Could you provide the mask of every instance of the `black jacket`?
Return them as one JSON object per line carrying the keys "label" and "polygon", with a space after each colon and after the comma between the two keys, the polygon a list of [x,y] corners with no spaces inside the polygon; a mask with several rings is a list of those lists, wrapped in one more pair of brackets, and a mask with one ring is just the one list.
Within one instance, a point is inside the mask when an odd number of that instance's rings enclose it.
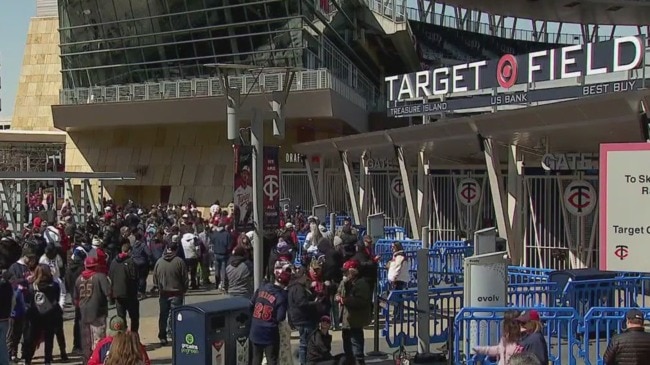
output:
{"label": "black jacket", "polygon": [[535,332],[533,333],[527,334],[522,338],[520,339],[519,344],[523,347],[525,352],[532,353],[539,359],[542,364],[548,364],[549,360],[548,353],[548,346],[545,338],[543,334],[539,332]]}
{"label": "black jacket", "polygon": [[643,328],[630,328],[624,332],[613,337],[606,350],[603,359],[605,365],[637,365],[648,364],[650,357],[650,333],[646,333]]}
{"label": "black jacket", "polygon": [[81,275],[81,272],[85,269],[84,264],[84,260],[80,258],[76,259],[70,259],[68,262],[68,267],[66,271],[64,281],[65,279],[65,284],[66,288],[70,288],[70,293],[75,286],[77,278]]}
{"label": "black jacket", "polygon": [[111,263],[108,275],[111,281],[113,298],[137,298],[138,272],[132,257],[124,254],[119,254]]}
{"label": "black jacket", "polygon": [[11,314],[12,310],[12,305],[14,292],[11,284],[8,278],[2,277],[0,280],[0,320],[4,320],[9,318]]}
{"label": "black jacket", "polygon": [[292,280],[287,288],[288,294],[288,312],[289,324],[293,327],[297,326],[310,325],[314,326],[318,323],[320,312],[318,302],[314,301],[314,296],[307,288],[308,279],[304,276]]}
{"label": "black jacket", "polygon": [[329,334],[323,334],[320,329],[316,329],[314,332],[309,335],[307,349],[307,365],[315,365],[319,362],[326,361],[333,359],[333,357],[331,354],[331,350],[332,336]]}
{"label": "black jacket", "polygon": [[329,242],[323,242],[318,244],[318,249],[320,253],[324,256],[324,261],[322,264],[322,281],[329,281],[333,284],[339,284],[342,279],[342,274],[343,258],[341,254],[337,250],[333,248]]}
{"label": "black jacket", "polygon": [[359,261],[359,272],[360,276],[366,278],[372,282],[376,282],[378,274],[378,266],[367,253],[363,250],[358,250],[352,259]]}

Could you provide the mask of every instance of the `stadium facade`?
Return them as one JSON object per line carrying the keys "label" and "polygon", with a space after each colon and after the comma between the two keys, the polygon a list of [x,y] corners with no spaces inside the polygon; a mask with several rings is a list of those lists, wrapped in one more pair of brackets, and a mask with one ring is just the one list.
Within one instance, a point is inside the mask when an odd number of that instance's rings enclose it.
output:
{"label": "stadium facade", "polygon": [[[471,32],[475,27],[451,27],[449,21],[426,22],[411,9],[388,2],[353,0],[342,2],[295,0],[268,1],[160,0],[147,2],[120,0],[98,2],[38,0],[38,16],[31,21],[12,129],[26,130],[65,130],[65,169],[72,172],[136,172],[137,179],[103,186],[108,194],[119,201],[131,198],[148,204],[163,201],[178,202],[193,198],[204,207],[216,199],[230,201],[233,188],[233,154],[231,144],[226,138],[226,100],[219,77],[206,64],[244,64],[266,69],[280,67],[298,68],[286,106],[287,132],[285,140],[274,139],[269,127],[265,142],[281,146],[280,159],[286,195],[301,196],[310,194],[302,163],[292,148],[293,144],[406,125],[408,120],[386,118],[383,77],[456,63],[495,58],[507,53],[518,54],[555,47],[546,42],[575,42],[577,37],[516,37],[501,26],[492,26],[490,35]],[[230,83],[249,93],[243,108],[269,108],[266,93],[280,90],[287,76],[280,72],[265,72],[257,79],[255,72],[240,70],[229,75]]]}

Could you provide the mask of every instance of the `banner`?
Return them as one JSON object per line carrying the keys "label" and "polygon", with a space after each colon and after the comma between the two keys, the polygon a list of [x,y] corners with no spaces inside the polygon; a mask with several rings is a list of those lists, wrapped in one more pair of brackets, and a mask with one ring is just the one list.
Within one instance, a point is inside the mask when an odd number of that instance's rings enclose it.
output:
{"label": "banner", "polygon": [[263,214],[264,226],[265,229],[275,229],[279,228],[279,211],[280,189],[279,158],[279,147],[269,146],[264,148],[263,175],[263,202],[264,210]]}
{"label": "banner", "polygon": [[235,226],[238,231],[244,233],[253,229],[253,201],[252,178],[252,146],[234,145],[234,189],[233,200],[235,211]]}

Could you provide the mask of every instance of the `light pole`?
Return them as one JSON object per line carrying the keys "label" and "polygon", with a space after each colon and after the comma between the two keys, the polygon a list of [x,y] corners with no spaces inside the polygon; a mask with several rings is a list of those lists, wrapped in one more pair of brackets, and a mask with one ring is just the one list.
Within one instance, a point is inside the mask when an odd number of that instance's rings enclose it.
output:
{"label": "light pole", "polygon": [[[254,233],[253,244],[254,286],[259,289],[263,280],[263,248],[264,176],[264,120],[268,114],[273,121],[273,135],[278,138],[283,139],[285,135],[285,120],[284,107],[296,72],[301,71],[295,68],[279,67],[262,68],[258,66],[231,64],[206,64],[205,67],[216,68],[218,76],[227,99],[227,123],[228,139],[233,141],[239,138],[240,129],[239,124],[240,118],[249,117],[251,122],[250,126],[252,153],[252,178],[253,192],[252,196]],[[250,115],[242,116],[241,114],[244,103],[263,73],[281,73],[285,74],[281,90],[272,92],[269,102],[270,110],[265,112],[255,107],[250,108]],[[229,71],[238,71],[252,73],[255,77],[254,82],[244,94],[237,88],[231,88],[228,78]],[[266,92],[261,84],[262,95],[267,96]]]}

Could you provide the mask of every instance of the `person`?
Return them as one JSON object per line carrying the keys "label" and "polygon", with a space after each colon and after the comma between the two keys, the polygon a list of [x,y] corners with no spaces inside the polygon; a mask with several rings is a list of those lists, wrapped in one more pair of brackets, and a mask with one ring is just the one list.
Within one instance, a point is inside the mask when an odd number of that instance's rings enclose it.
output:
{"label": "person", "polygon": [[[29,296],[29,283],[28,278],[32,276],[32,273],[38,265],[38,257],[31,248],[25,247],[19,260],[9,266],[6,276],[15,289],[16,304],[12,313],[9,325],[8,344],[10,356],[12,360],[18,359],[18,346],[24,337],[27,319],[26,316],[26,309],[32,302],[28,302]],[[21,349],[24,358],[25,349],[23,340],[23,346]]]}
{"label": "person", "polygon": [[252,261],[247,256],[247,250],[240,246],[236,246],[228,261],[228,265],[226,267],[226,276],[228,284],[227,293],[232,296],[242,296],[248,298],[252,298],[254,286],[253,277],[253,268]]}
{"label": "person", "polygon": [[539,313],[535,310],[529,310],[522,313],[517,319],[521,326],[522,332],[522,337],[519,342],[525,352],[534,354],[542,364],[546,364],[549,362],[548,351],[548,345],[543,333],[543,326],[540,320]]}
{"label": "person", "polygon": [[335,300],[340,304],[342,321],[342,337],[344,352],[346,357],[350,362],[353,358],[357,365],[365,365],[364,338],[364,333],[363,328],[371,323],[372,307],[372,290],[366,278],[361,276],[359,272],[359,262],[355,260],[349,260],[344,263],[343,269],[345,273]]}
{"label": "person", "polygon": [[[83,253],[81,251],[76,255],[72,255],[65,274],[65,286],[71,290],[74,290],[76,281],[84,270],[84,262],[87,254],[82,249]],[[73,303],[75,311],[73,326],[73,344],[72,353],[77,354],[82,353],[82,345],[80,329],[81,314],[78,303]]]}
{"label": "person", "polygon": [[287,288],[288,296],[288,314],[290,326],[298,330],[299,338],[299,348],[298,352],[300,365],[305,365],[307,361],[307,345],[310,334],[314,331],[318,323],[320,308],[315,296],[313,292],[309,290],[310,284],[303,268],[298,268]]}
{"label": "person", "polygon": [[401,242],[393,242],[391,247],[392,251],[392,258],[387,264],[388,273],[387,274],[387,278],[390,284],[391,290],[402,290],[406,289],[409,279],[409,271],[408,260],[405,255]]}
{"label": "person", "polygon": [[59,303],[62,309],[65,305],[66,295],[67,294],[63,280],[61,278],[61,273],[64,267],[63,265],[63,261],[59,254],[59,249],[53,244],[49,243],[46,247],[45,252],[39,259],[39,264],[47,265],[48,266],[53,277],[59,286],[61,294],[60,296]]}
{"label": "person", "polygon": [[252,316],[250,332],[250,339],[253,349],[252,361],[251,365],[261,365],[264,355],[267,361],[267,365],[279,365],[278,361],[280,349],[280,323],[286,319],[288,304],[286,288],[291,278],[291,274],[285,271],[278,275],[274,283],[267,283],[260,287],[255,293],[252,300]]}
{"label": "person", "polygon": [[138,267],[134,262],[131,256],[131,246],[128,244],[123,244],[121,248],[121,253],[117,255],[111,264],[109,270],[109,277],[111,281],[112,294],[116,304],[116,311],[118,316],[126,319],[127,311],[131,322],[131,330],[135,332],[139,332],[139,305],[138,294],[139,287]]}
{"label": "person", "polygon": [[516,311],[508,311],[504,314],[504,318],[502,324],[502,337],[497,345],[489,346],[477,346],[473,348],[474,352],[478,354],[496,358],[498,359],[498,365],[508,365],[511,356],[517,353],[523,352],[523,347],[518,343],[521,337],[521,331],[517,317],[519,317],[520,313]]}
{"label": "person", "polygon": [[[15,299],[14,298],[14,291],[6,271],[0,277],[0,354],[0,364],[9,364],[10,358],[9,359],[8,338],[8,333],[11,314]],[[8,268],[4,265],[4,269]]]}
{"label": "person", "polygon": [[[100,365],[104,364],[112,348],[112,344],[115,336],[119,334],[124,334],[127,330],[126,320],[122,317],[118,316],[113,316],[109,321],[108,329],[109,335],[100,341],[95,348],[91,357],[87,365]],[[140,345],[144,365],[150,365],[150,360],[144,346]]]}
{"label": "person", "polygon": [[109,351],[103,365],[149,365],[150,363],[146,357],[145,359],[146,352],[141,344],[138,335],[134,332],[123,332],[115,335],[111,344],[111,351]]}
{"label": "person", "polygon": [[339,364],[341,355],[335,357],[331,353],[332,336],[329,332],[331,325],[331,320],[329,316],[322,316],[319,321],[319,327],[309,335],[307,349],[307,358],[306,365],[334,365]]}
{"label": "person", "polygon": [[613,337],[608,345],[603,357],[603,363],[606,365],[636,365],[647,364],[650,358],[650,333],[646,332],[644,326],[644,314],[639,309],[633,308],[628,311],[625,316],[626,323],[626,327],[625,331]]}
{"label": "person", "polygon": [[[137,289],[138,294],[136,295],[140,298],[144,298],[146,295],[147,279],[149,273],[150,266],[153,260],[153,256],[149,247],[145,244],[143,236],[140,230],[135,230],[131,236],[133,241],[131,247],[130,256],[136,267],[138,284]],[[133,323],[132,328],[133,330]]]}
{"label": "person", "polygon": [[[36,348],[41,338],[41,334],[44,344],[44,360],[45,364],[51,364],[53,361],[53,343],[55,334],[58,329],[63,327],[63,311],[59,304],[60,292],[60,287],[53,277],[48,266],[44,265],[39,265],[34,272],[32,285],[30,287],[30,302],[34,304],[28,308],[26,315],[28,323],[25,339],[24,361],[26,365],[31,365]],[[59,345],[65,349],[65,343]]]}
{"label": "person", "polygon": [[168,336],[171,336],[171,313],[172,309],[183,304],[185,295],[188,289],[188,276],[187,267],[184,260],[177,256],[178,245],[172,241],[165,251],[162,258],[157,261],[154,267],[153,274],[153,283],[159,290],[159,319],[158,323],[159,329],[158,335],[161,345],[165,346],[168,345]]}
{"label": "person", "polygon": [[95,344],[106,336],[106,321],[108,313],[108,302],[111,297],[111,286],[108,278],[104,273],[97,271],[99,265],[97,257],[87,257],[84,262],[85,268],[75,283],[75,288],[73,297],[75,302],[79,306],[81,317],[80,326],[84,362],[87,362],[91,355]]}
{"label": "person", "polygon": [[231,251],[232,239],[231,234],[227,231],[225,222],[219,222],[209,234],[209,240],[214,255],[215,275],[215,285],[217,289],[227,291],[228,288],[227,283],[227,266],[229,262],[228,257]]}
{"label": "person", "polygon": [[537,356],[531,353],[524,352],[522,353],[513,354],[510,358],[510,361],[508,365],[545,365],[549,363],[543,363],[538,360]]}
{"label": "person", "polygon": [[185,262],[188,268],[190,277],[190,281],[191,289],[195,290],[198,289],[197,277],[198,259],[198,253],[196,240],[196,236],[192,233],[184,233],[181,239],[182,248],[184,252]]}

